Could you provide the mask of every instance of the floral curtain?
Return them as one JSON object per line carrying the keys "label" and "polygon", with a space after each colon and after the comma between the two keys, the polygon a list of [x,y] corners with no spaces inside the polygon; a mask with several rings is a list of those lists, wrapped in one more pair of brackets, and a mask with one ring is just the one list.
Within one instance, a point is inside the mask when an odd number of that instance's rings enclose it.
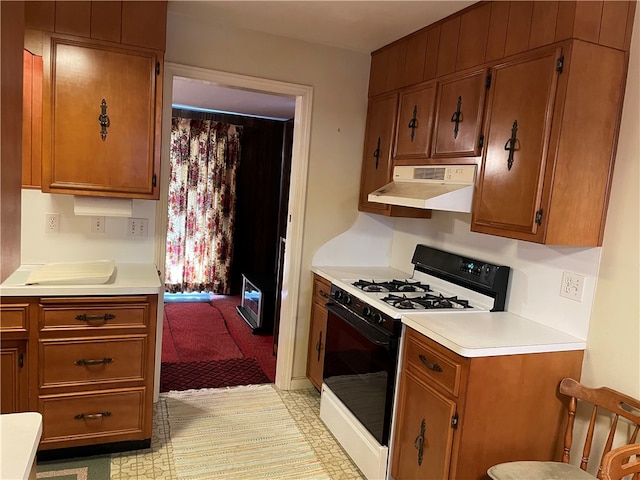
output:
{"label": "floral curtain", "polygon": [[171,292],[211,291],[218,294],[229,294],[235,212],[236,175],[240,157],[240,141],[243,127],[210,120],[200,120],[177,117],[172,119],[170,158],[170,171],[165,290]]}

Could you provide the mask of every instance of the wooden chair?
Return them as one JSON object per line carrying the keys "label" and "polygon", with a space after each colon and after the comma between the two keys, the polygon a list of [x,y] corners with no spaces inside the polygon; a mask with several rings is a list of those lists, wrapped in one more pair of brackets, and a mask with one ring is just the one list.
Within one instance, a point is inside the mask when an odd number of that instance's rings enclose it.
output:
{"label": "wooden chair", "polygon": [[[630,446],[637,441],[640,428],[640,401],[617,391],[605,387],[597,388],[589,388],[570,378],[564,378],[560,384],[559,391],[570,398],[568,409],[568,419],[564,437],[564,444],[562,462],[546,461],[521,461],[502,463],[489,468],[487,473],[493,480],[545,480],[549,479],[590,480],[596,478],[586,472],[593,443],[596,421],[605,413],[608,419],[608,434],[596,477],[603,480],[617,480],[626,475],[640,471],[640,463],[635,455],[640,453],[638,445]],[[582,456],[579,467],[570,464],[570,452],[573,441],[573,429],[578,401],[587,402],[593,406],[582,450]],[[630,424],[631,434],[626,443],[630,447],[621,447],[611,450],[618,425],[618,421],[621,417]],[[634,461],[628,460],[633,456]]]}
{"label": "wooden chair", "polygon": [[632,474],[631,480],[640,480],[640,443],[636,443],[616,448],[604,455],[601,467],[601,476],[602,480],[617,480]]}

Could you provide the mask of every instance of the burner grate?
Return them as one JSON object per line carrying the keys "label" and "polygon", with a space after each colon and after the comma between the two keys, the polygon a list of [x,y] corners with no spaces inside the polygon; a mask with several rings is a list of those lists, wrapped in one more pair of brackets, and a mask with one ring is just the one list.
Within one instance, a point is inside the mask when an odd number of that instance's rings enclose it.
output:
{"label": "burner grate", "polygon": [[420,309],[464,309],[473,308],[466,299],[460,299],[456,296],[446,297],[441,294],[438,295],[426,294],[419,297],[407,297],[405,294],[401,296],[390,294],[381,300],[396,308],[405,310]]}
{"label": "burner grate", "polygon": [[389,281],[375,281],[359,280],[353,283],[355,287],[366,292],[377,293],[402,292],[427,292],[431,291],[431,287],[418,281],[400,280],[393,279]]}

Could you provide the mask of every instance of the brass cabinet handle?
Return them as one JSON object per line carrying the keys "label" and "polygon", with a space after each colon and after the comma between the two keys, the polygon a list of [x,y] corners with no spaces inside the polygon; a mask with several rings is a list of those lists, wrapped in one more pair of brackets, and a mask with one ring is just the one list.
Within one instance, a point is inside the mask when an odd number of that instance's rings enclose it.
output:
{"label": "brass cabinet handle", "polygon": [[107,321],[116,318],[115,314],[111,314],[107,313],[108,314],[100,315],[94,315],[80,314],[75,317],[76,320],[83,321],[100,321],[98,320]]}
{"label": "brass cabinet handle", "polygon": [[74,362],[75,365],[80,366],[95,365],[104,364],[108,364],[113,362],[113,359],[109,357],[106,357],[102,359],[80,359]]}
{"label": "brass cabinet handle", "polygon": [[418,452],[417,462],[420,467],[423,461],[424,447],[424,439],[426,427],[426,423],[424,417],[421,422],[419,435],[416,438],[414,442],[414,446]]}
{"label": "brass cabinet handle", "polygon": [[425,355],[421,354],[419,356],[420,361],[430,370],[436,372],[443,372],[442,367],[438,364],[429,362]]}
{"label": "brass cabinet handle", "polygon": [[79,420],[95,420],[100,419],[111,416],[111,412],[107,411],[91,414],[87,414],[81,413],[74,416],[74,419]]}

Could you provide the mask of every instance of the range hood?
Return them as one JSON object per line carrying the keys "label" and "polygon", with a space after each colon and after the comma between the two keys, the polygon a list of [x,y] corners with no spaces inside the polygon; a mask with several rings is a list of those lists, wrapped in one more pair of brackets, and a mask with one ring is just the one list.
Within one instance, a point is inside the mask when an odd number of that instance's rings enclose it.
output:
{"label": "range hood", "polygon": [[393,176],[393,181],[368,195],[368,201],[386,204],[426,209],[440,210],[469,213],[471,211],[476,170],[476,165],[429,165],[427,166],[395,166]]}

